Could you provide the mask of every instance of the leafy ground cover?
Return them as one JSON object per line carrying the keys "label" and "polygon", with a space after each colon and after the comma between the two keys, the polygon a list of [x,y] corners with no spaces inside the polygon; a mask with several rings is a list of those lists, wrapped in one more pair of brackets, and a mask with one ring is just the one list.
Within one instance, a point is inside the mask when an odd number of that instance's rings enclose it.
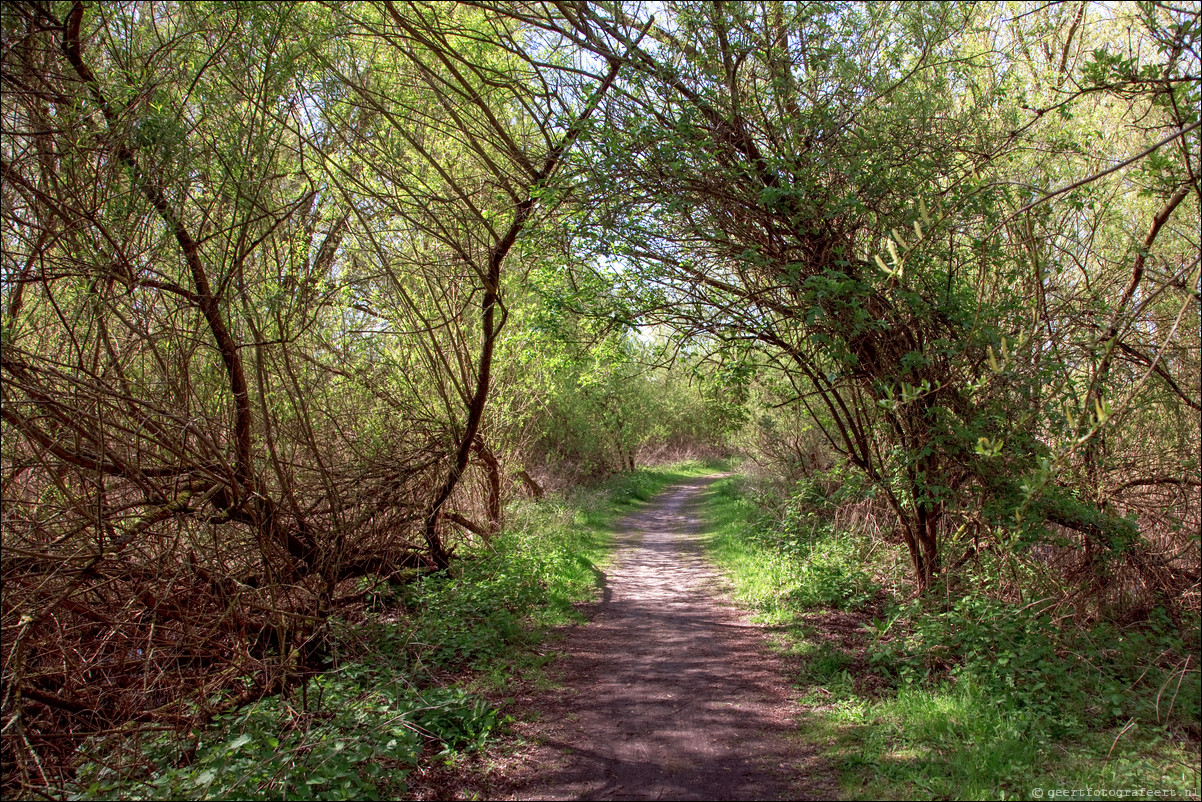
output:
{"label": "leafy ground cover", "polygon": [[609,551],[613,522],[675,481],[712,472],[714,467],[695,462],[620,475],[597,487],[511,506],[505,530],[489,542],[461,555],[447,572],[365,585],[363,608],[337,622],[334,635],[334,668],[281,695],[267,697],[216,718],[182,737],[173,731],[134,739],[118,734],[90,741],[73,797],[83,799],[386,799],[413,795],[412,778],[432,765],[452,763],[484,746],[506,723],[504,712],[488,700],[514,676],[534,677],[548,658],[536,646],[554,626],[578,619],[577,604],[590,599]]}
{"label": "leafy ground cover", "polygon": [[1197,622],[1180,627],[1154,612],[1138,625],[1097,624],[1068,628],[1037,605],[1002,602],[990,583],[997,573],[988,566],[954,594],[907,599],[894,584],[872,543],[814,518],[793,522],[763,515],[734,476],[713,485],[707,498],[709,554],[732,584],[734,596],[776,627],[778,648],[796,657],[798,685],[810,712],[802,727],[806,737],[827,745],[829,761],[840,770],[843,789],[851,798],[992,799],[1050,797],[1054,789],[1086,790],[1073,798],[1112,798],[1115,789],[1143,790],[1146,796],[1196,798],[1199,792]]}

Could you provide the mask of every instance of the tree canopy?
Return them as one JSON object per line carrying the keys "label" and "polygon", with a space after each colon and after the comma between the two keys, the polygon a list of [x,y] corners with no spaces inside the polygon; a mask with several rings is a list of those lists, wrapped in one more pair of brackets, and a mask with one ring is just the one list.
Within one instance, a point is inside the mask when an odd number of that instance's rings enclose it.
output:
{"label": "tree canopy", "polygon": [[228,707],[283,686],[300,670],[324,665],[328,621],[363,577],[442,569],[501,530],[508,498],[628,468],[671,448],[739,450],[784,484],[837,464],[852,484],[887,507],[919,593],[990,545],[1024,556],[1070,553],[1071,576],[1140,598],[1196,598],[1200,451],[1199,170],[1199,12],[1169,3],[542,2],[538,3],[6,3],[2,19],[2,375],[4,722],[29,735],[3,741],[6,783],[30,782],[31,754],[70,748],[50,735],[151,719],[176,721],[248,672],[258,679],[219,704]]}

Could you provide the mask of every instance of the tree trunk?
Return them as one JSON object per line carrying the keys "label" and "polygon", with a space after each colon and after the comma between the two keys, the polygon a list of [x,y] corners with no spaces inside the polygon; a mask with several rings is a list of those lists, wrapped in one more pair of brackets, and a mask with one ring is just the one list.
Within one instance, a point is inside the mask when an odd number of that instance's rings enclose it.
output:
{"label": "tree trunk", "polygon": [[[579,136],[600,99],[612,84],[622,62],[616,59],[611,62],[609,71],[584,108],[549,154],[528,188],[526,197],[515,206],[513,219],[508,229],[490,250],[487,271],[481,276],[484,292],[481,305],[481,328],[483,339],[477,363],[476,388],[468,404],[467,416],[454,461],[426,513],[423,533],[432,563],[439,571],[449,567],[449,553],[442,542],[439,532],[439,518],[445,504],[457,486],[467,466],[471,449],[476,439],[487,402],[496,340],[504,325],[507,314],[500,298],[502,265],[518,236],[524,228],[535,205],[538,193],[552,176],[566,152]],[[403,26],[402,20],[390,3],[386,5],[395,22]],[[496,320],[498,307],[501,311],[501,320]]]}
{"label": "tree trunk", "polygon": [[502,481],[500,466],[496,457],[486,445],[482,436],[477,436],[475,443],[476,453],[486,471],[486,511],[488,518],[487,531],[490,536],[499,532],[503,524]]}
{"label": "tree trunk", "polygon": [[516,474],[530,493],[532,497],[538,500],[542,499],[545,494],[545,490],[525,469],[521,469]]}

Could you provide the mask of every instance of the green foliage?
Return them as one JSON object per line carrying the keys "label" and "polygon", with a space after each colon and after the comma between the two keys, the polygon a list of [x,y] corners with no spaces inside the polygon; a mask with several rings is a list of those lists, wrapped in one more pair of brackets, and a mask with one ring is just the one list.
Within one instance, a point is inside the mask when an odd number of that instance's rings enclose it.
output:
{"label": "green foliage", "polygon": [[1031,799],[1036,789],[1086,789],[1147,788],[1175,792],[1184,797],[1198,793],[1197,755],[1189,748],[1176,745],[1156,731],[1137,728],[1084,732],[1070,739],[1053,737],[1038,724],[998,708],[990,697],[970,687],[942,685],[927,688],[907,687],[878,700],[856,702],[844,696],[824,709],[817,727],[835,742],[828,755],[840,770],[849,799]]}
{"label": "green foliage", "polygon": [[1037,722],[1041,730],[1054,737],[1080,734],[1095,726],[1112,726],[1131,719],[1149,725],[1190,722],[1202,715],[1197,682],[1175,684],[1184,679],[1183,660],[1164,659],[1190,650],[1163,615],[1143,627],[1124,632],[1111,625],[1099,624],[1089,628],[1059,626],[1048,613],[1002,602],[983,589],[963,595],[946,610],[929,610],[917,604],[897,614],[910,623],[909,635],[878,643],[872,661],[910,685],[946,677],[960,686],[971,688],[992,704],[1022,720]]}
{"label": "green foliage", "polygon": [[[757,610],[767,620],[778,622],[791,620],[801,611],[822,608],[855,609],[864,605],[876,595],[878,588],[863,569],[862,559],[852,539],[814,524],[812,518],[788,518],[778,526],[769,526],[766,518],[756,513],[754,506],[744,498],[737,478],[717,481],[708,492],[706,500],[707,513],[713,522],[708,547],[711,558],[732,577],[735,597]],[[815,492],[813,486],[803,494]]]}
{"label": "green foliage", "polygon": [[420,729],[443,745],[443,750],[438,754],[472,751],[483,747],[487,739],[502,721],[501,716],[486,700],[471,695],[461,688],[431,689],[423,698],[424,706],[415,712],[414,722]]}
{"label": "green foliage", "polygon": [[99,757],[120,746],[116,741],[95,740],[85,751],[93,757],[79,768],[75,796],[82,799],[353,799],[393,799],[405,793],[405,776],[423,761],[453,757],[483,747],[507,720],[490,702],[464,687],[433,684],[432,675],[473,668],[503,685],[525,647],[537,641],[546,627],[575,619],[575,604],[591,598],[609,545],[612,521],[676,481],[713,471],[711,465],[689,464],[616,476],[596,488],[578,490],[569,500],[553,497],[511,508],[508,527],[488,546],[455,562],[448,572],[365,586],[367,609],[364,619],[335,625],[340,666],[281,696],[267,697],[220,716],[183,739],[171,732],[152,738],[137,749],[137,768]]}
{"label": "green foliage", "polygon": [[[269,697],[213,719],[207,726],[183,741],[173,734],[160,735],[145,745],[141,755],[149,779],[137,783],[99,763],[84,763],[78,771],[78,799],[166,799],[177,798],[267,800],[278,799],[393,799],[406,792],[405,777],[417,766],[425,748],[439,757],[480,749],[503,720],[499,712],[484,699],[457,688],[431,687],[423,690],[406,683],[404,675],[355,664],[308,681],[306,688],[293,690],[288,697]],[[395,668],[395,655],[384,655],[384,662]]]}
{"label": "green foliage", "polygon": [[520,639],[524,634],[520,617],[530,608],[546,600],[545,588],[534,571],[505,571],[494,564],[469,563],[456,566],[452,572],[425,577],[407,592],[415,624],[410,648],[433,667],[444,668],[468,666],[487,661],[507,645]]}
{"label": "green foliage", "polygon": [[79,798],[169,799],[174,798],[267,800],[274,799],[389,799],[405,790],[404,777],[417,764],[423,734],[460,743],[464,740],[457,728],[447,734],[428,728],[427,722],[453,719],[444,710],[442,719],[432,718],[430,711],[450,707],[473,709],[467,700],[429,699],[397,682],[381,684],[366,682],[367,675],[353,671],[331,673],[309,681],[303,698],[313,701],[307,710],[298,698],[269,697],[214,719],[203,731],[182,742],[173,734],[160,736],[147,745],[142,756],[149,770],[147,780],[135,784],[97,764],[83,764],[78,773]]}
{"label": "green foliage", "polygon": [[[1188,656],[1198,648],[1162,613],[1137,628],[1098,623],[1080,628],[1054,618],[1046,602],[1022,605],[1001,601],[991,572],[967,579],[970,589],[948,603],[934,594],[901,604],[886,599],[880,617],[862,626],[862,655],[828,639],[812,638],[815,612],[826,606],[856,609],[867,588],[880,589],[853,578],[870,568],[869,558],[849,534],[838,539],[830,533],[830,517],[846,491],[831,486],[829,474],[805,481],[776,517],[770,517],[742,496],[738,482],[727,480],[717,485],[707,501],[712,556],[734,586],[735,595],[774,623],[794,623],[808,611],[806,623],[782,628],[779,645],[801,659],[800,681],[812,711],[804,726],[808,737],[833,744],[828,752],[852,798],[1030,798],[1033,789],[1151,787],[1198,793],[1197,754],[1177,739],[1202,716],[1197,666]],[[1196,619],[1185,631],[1197,632]],[[813,540],[795,537],[809,531]]]}
{"label": "green foliage", "polygon": [[[1029,796],[1032,788],[1095,787],[1158,787],[1197,792],[1198,772],[1177,770],[1195,760],[1170,734],[1178,733],[1199,715],[1198,684],[1181,655],[1186,647],[1166,627],[1124,632],[1103,625],[1088,629],[1059,626],[1047,616],[973,592],[945,611],[929,611],[916,605],[900,610],[891,637],[875,645],[870,663],[900,683],[898,689],[866,703],[853,714],[833,713],[831,718],[844,726],[836,752],[846,752],[842,765],[848,783],[870,782],[863,795],[997,798],[1009,795]],[[806,679],[822,684],[822,677],[811,670]]]}
{"label": "green foliage", "polygon": [[673,343],[636,329],[611,281],[587,275],[580,279],[561,265],[549,264],[534,270],[522,290],[523,325],[502,346],[501,368],[507,372],[496,404],[512,412],[504,425],[532,443],[521,458],[528,464],[543,464],[553,473],[596,478],[631,470],[658,452],[694,449],[710,452],[721,451],[729,434],[737,429],[744,415],[746,375],[741,375],[737,364],[710,365],[697,354],[677,353],[672,358]]}

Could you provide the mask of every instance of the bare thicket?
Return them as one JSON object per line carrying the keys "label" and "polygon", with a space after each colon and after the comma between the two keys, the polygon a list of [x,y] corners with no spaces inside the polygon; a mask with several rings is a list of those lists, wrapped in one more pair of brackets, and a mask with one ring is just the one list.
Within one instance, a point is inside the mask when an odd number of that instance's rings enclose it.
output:
{"label": "bare thicket", "polygon": [[323,664],[328,616],[357,594],[356,578],[445,565],[460,538],[487,538],[498,528],[508,481],[485,420],[493,350],[505,320],[504,267],[563,157],[616,73],[618,60],[555,84],[525,52],[515,24],[497,16],[437,5],[361,4],[343,10],[304,5],[231,6],[218,12],[184,4],[120,6],[45,3],[4,7],[3,282],[3,741],[6,784],[59,784],[61,760],[82,738],[133,721],[173,727],[266,693]]}

